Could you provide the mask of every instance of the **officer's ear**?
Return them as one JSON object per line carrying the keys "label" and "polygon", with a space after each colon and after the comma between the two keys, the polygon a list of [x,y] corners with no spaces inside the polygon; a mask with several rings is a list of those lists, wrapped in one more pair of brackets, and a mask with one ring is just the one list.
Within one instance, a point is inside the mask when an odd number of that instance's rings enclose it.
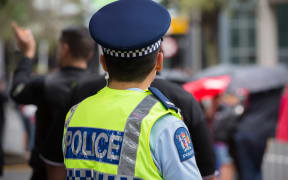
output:
{"label": "officer's ear", "polygon": [[162,71],[163,67],[163,62],[164,56],[162,51],[159,51],[157,55],[157,58],[155,67],[157,72],[158,72]]}
{"label": "officer's ear", "polygon": [[108,73],[107,68],[106,61],[104,56],[103,53],[100,57],[100,62],[102,66],[102,67],[106,73],[107,71]]}

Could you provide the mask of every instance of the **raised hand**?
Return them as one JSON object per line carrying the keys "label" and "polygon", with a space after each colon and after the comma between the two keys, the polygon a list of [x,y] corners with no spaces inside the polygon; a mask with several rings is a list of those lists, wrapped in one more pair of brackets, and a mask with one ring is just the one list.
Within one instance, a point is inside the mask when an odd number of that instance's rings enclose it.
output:
{"label": "raised hand", "polygon": [[25,56],[31,59],[33,59],[35,55],[36,47],[36,43],[33,35],[31,30],[20,27],[15,23],[17,22],[12,22],[11,25],[17,39],[17,44],[20,49],[24,55]]}

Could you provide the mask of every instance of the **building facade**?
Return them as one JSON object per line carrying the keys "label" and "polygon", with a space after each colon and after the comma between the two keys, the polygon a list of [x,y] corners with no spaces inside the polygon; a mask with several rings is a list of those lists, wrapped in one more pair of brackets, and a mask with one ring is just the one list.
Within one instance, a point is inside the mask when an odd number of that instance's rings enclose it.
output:
{"label": "building facade", "polygon": [[278,63],[288,63],[288,25],[285,21],[288,17],[288,0],[230,0],[220,13],[219,20],[219,35],[220,57],[221,63],[244,64],[259,64],[268,66],[272,66]]}

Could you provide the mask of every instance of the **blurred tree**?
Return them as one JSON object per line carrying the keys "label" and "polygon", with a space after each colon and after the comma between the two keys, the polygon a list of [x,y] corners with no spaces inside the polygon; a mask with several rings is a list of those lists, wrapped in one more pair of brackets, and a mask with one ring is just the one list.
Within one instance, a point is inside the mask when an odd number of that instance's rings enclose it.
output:
{"label": "blurred tree", "polygon": [[186,11],[190,12],[194,9],[200,9],[204,11],[213,11],[213,10],[218,8],[227,0],[179,0],[181,9],[184,11]]}
{"label": "blurred tree", "polygon": [[3,39],[8,39],[12,33],[11,34],[10,23],[13,19],[14,20],[18,22],[24,23],[28,21],[29,19],[29,12],[28,10],[31,5],[29,2],[29,0],[15,0],[11,1],[7,0],[1,0],[0,7],[0,21],[2,25],[1,24],[0,33],[0,38]]}
{"label": "blurred tree", "polygon": [[8,79],[8,76],[6,76],[6,72],[8,74],[15,65],[14,61],[10,61],[10,59],[16,59],[14,55],[11,53],[14,48],[13,43],[9,42],[13,34],[10,26],[11,21],[16,21],[20,23],[21,24],[27,23],[29,20],[29,7],[31,7],[30,1],[28,0],[0,0],[0,20],[1,24],[0,33],[0,49],[1,47],[0,52],[1,52],[0,57],[0,62],[4,65],[0,70],[4,77]]}
{"label": "blurred tree", "polygon": [[10,26],[11,21],[15,21],[21,25],[31,28],[37,39],[42,38],[49,40],[55,41],[61,29],[66,26],[71,25],[76,25],[83,24],[86,11],[86,4],[83,3],[83,0],[0,0],[0,21],[2,25],[0,29],[0,39],[10,39],[12,34]]}
{"label": "blurred tree", "polygon": [[0,33],[0,43],[4,42],[5,52],[5,60],[8,64],[7,67],[7,71],[10,72],[14,68],[16,59],[14,53],[14,37],[10,24],[12,21],[16,21],[20,26],[26,27],[31,29],[40,47],[48,46],[48,52],[46,51],[44,54],[45,58],[50,60],[49,64],[55,62],[55,51],[59,34],[63,28],[68,26],[75,25],[79,25],[84,24],[86,15],[89,8],[89,4],[90,0],[0,0],[0,20],[1,24]]}
{"label": "blurred tree", "polygon": [[0,3],[0,10],[7,2],[7,0],[1,0]]}

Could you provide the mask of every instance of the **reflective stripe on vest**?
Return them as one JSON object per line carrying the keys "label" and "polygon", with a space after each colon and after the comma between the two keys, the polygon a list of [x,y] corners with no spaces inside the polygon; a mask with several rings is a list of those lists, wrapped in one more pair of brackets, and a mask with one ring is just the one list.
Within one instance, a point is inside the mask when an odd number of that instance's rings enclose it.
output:
{"label": "reflective stripe on vest", "polygon": [[134,110],[129,116],[125,126],[123,143],[122,145],[122,149],[120,158],[120,162],[118,168],[118,174],[123,174],[131,176],[135,176],[135,167],[136,157],[141,126],[142,121],[144,118],[149,112],[152,107],[157,103],[157,100],[151,95],[147,95],[141,102]]}
{"label": "reflective stripe on vest", "polygon": [[[124,133],[121,150],[119,162],[115,161],[114,160],[112,164],[118,165],[118,170],[117,175],[111,175],[91,170],[83,169],[78,169],[68,168],[67,179],[73,177],[77,178],[80,177],[90,177],[84,175],[88,173],[90,176],[92,173],[95,175],[93,180],[103,180],[127,180],[140,180],[139,178],[135,178],[135,169],[137,150],[138,146],[142,120],[147,116],[152,108],[158,101],[153,95],[148,95],[142,100],[132,112],[129,116],[125,125]],[[65,158],[80,159],[78,160],[85,159],[89,156],[75,156],[73,157],[66,153],[67,146],[71,145],[72,150],[75,149],[73,140],[77,135],[79,139],[81,132],[77,130],[78,134],[74,132],[74,136],[72,135],[72,131],[68,131],[74,127],[69,128],[69,123],[77,107],[77,106],[73,107],[67,123],[67,130],[65,140],[65,145],[66,147],[64,153]],[[89,158],[89,160],[93,160],[103,162],[102,158],[92,158],[94,159]],[[76,150],[79,154],[81,146],[78,145]],[[84,127],[79,129],[85,129]],[[110,162],[105,161],[109,164]],[[86,142],[85,145],[86,148]]]}
{"label": "reflective stripe on vest", "polygon": [[77,104],[73,106],[70,111],[71,111],[69,116],[66,122],[65,123],[65,128],[68,128],[70,122],[73,115],[79,104]]}

